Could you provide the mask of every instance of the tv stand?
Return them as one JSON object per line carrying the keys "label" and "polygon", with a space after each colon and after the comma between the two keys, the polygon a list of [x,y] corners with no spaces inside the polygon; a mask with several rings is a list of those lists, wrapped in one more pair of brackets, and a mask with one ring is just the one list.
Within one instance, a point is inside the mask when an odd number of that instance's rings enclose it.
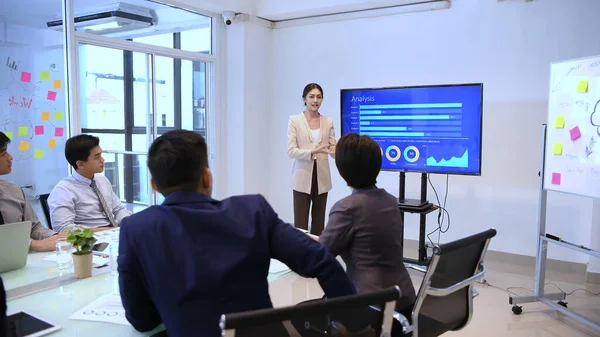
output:
{"label": "tv stand", "polygon": [[428,266],[431,259],[427,257],[427,249],[425,245],[426,229],[426,218],[428,214],[438,209],[438,207],[434,205],[427,200],[427,185],[428,181],[427,177],[427,173],[421,173],[421,192],[420,199],[408,199],[405,197],[406,187],[406,172],[399,172],[399,195],[398,206],[401,212],[401,216],[403,223],[403,229],[401,235],[401,239],[404,246],[404,239],[405,213],[419,214],[419,234],[418,257],[417,259],[404,257],[404,262],[424,266]]}

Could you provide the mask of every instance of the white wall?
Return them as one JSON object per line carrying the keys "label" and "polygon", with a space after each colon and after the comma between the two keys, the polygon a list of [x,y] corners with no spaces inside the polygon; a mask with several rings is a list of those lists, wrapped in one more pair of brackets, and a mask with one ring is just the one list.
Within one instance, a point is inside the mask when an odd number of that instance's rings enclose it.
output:
{"label": "white wall", "polygon": [[220,144],[220,167],[227,167],[226,179],[220,179],[217,185],[219,190],[216,196],[228,196],[238,194],[258,193],[267,194],[269,185],[268,166],[271,162],[269,143],[270,136],[268,132],[270,125],[271,99],[269,83],[271,72],[272,30],[249,24],[235,24],[224,28],[227,36],[225,70],[226,68],[226,115],[216,118],[225,118],[218,140]]}
{"label": "white wall", "polygon": [[[549,73],[549,64],[554,61],[600,54],[600,22],[594,17],[600,8],[600,2],[593,0],[564,1],[550,0],[527,3],[519,1],[457,0],[449,10],[347,21],[274,30],[271,88],[263,99],[271,100],[271,122],[268,143],[258,139],[252,141],[260,148],[266,143],[271,153],[270,173],[264,183],[270,186],[268,198],[283,219],[291,221],[293,217],[290,177],[292,162],[285,154],[287,116],[302,111],[301,92],[305,84],[314,81],[323,85],[325,98],[321,111],[333,118],[339,135],[339,90],[343,88],[472,82],[484,82],[483,173],[481,177],[451,176],[447,207],[451,216],[451,230],[442,237],[442,241],[452,240],[494,226],[499,232],[490,249],[519,254],[535,255],[538,200],[538,174],[541,152],[541,124],[546,122]],[[592,231],[592,200],[552,193],[549,198],[548,231],[569,241],[589,245]],[[331,162],[334,188],[329,195],[328,207],[350,192]],[[380,174],[379,185],[394,194],[398,193],[398,179],[395,173]],[[549,257],[588,263],[588,258],[571,252],[554,250]],[[417,217],[407,217],[406,238],[418,239]],[[408,195],[417,197],[419,185],[418,175],[409,175]],[[444,178],[436,175],[432,179],[439,193],[444,194]],[[431,215],[429,228],[434,229],[435,215]],[[597,226],[594,235],[600,235]],[[430,190],[430,200],[435,199]]]}

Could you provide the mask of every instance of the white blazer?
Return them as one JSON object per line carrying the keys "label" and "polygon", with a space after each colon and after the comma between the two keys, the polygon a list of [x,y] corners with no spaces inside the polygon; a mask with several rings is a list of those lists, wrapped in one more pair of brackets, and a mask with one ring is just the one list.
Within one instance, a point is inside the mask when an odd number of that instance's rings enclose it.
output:
{"label": "white blazer", "polygon": [[288,143],[287,150],[288,156],[294,160],[294,165],[292,175],[292,185],[294,190],[299,192],[311,194],[312,177],[314,162],[316,160],[317,166],[318,194],[326,193],[331,190],[332,186],[328,155],[323,153],[316,154],[311,156],[311,151],[317,147],[327,144],[332,158],[335,158],[335,150],[336,142],[333,123],[333,119],[321,115],[320,120],[320,129],[319,138],[317,144],[314,143],[312,133],[304,113],[290,116],[288,127]]}

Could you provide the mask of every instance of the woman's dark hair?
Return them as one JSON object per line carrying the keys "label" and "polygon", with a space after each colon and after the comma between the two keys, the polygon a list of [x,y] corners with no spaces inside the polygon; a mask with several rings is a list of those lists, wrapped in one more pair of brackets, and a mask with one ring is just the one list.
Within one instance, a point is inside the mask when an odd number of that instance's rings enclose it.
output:
{"label": "woman's dark hair", "polygon": [[339,172],[342,177],[350,187],[357,189],[365,188],[375,186],[377,177],[380,171],[382,163],[382,156],[381,149],[377,143],[370,137],[366,135],[359,135],[355,133],[348,133],[341,137],[336,146],[335,158],[335,162]]}
{"label": "woman's dark hair", "polygon": [[309,92],[314,89],[318,89],[321,93],[322,96],[324,96],[324,94],[322,88],[319,84],[315,83],[308,83],[310,84],[306,85],[303,91],[302,98],[305,99]]}

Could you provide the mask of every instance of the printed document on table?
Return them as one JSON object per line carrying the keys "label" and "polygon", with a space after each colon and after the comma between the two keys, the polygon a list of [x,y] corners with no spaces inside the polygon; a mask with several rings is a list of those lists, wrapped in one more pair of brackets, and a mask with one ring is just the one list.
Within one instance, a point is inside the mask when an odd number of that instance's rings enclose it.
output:
{"label": "printed document on table", "polygon": [[130,325],[125,316],[125,311],[122,305],[120,294],[114,293],[115,294],[105,295],[99,298],[80,310],[71,315],[69,319],[101,322],[125,325]]}

